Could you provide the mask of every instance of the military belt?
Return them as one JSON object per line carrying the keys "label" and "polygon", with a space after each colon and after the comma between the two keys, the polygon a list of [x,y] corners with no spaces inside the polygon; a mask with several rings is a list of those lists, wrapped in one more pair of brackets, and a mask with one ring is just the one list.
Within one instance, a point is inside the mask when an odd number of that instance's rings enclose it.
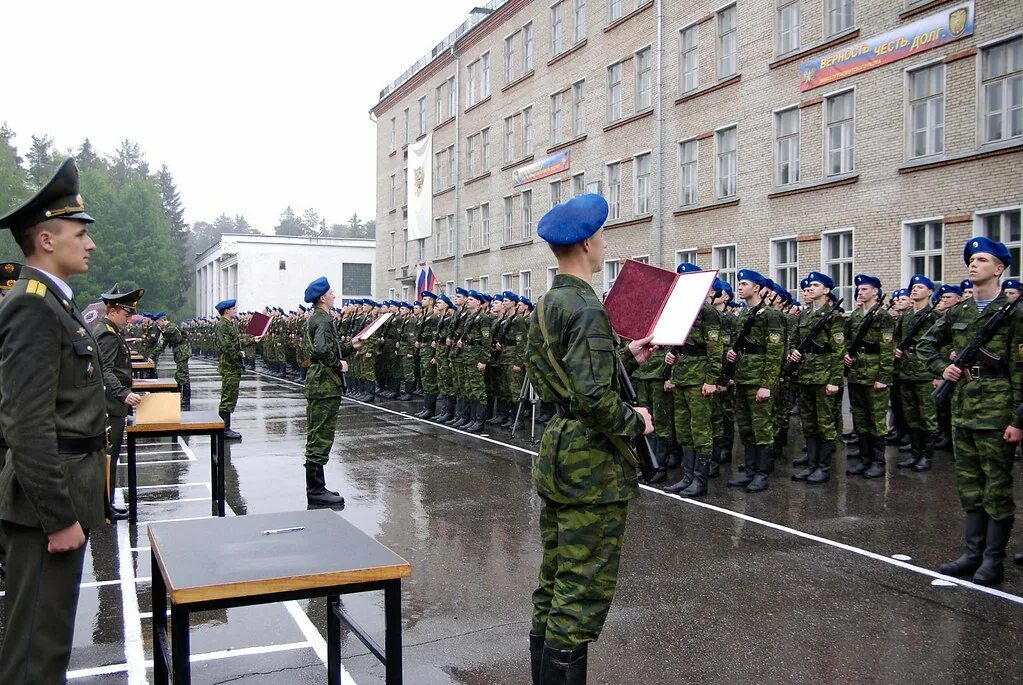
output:
{"label": "military belt", "polygon": [[999,367],[989,367],[981,365],[975,365],[968,368],[971,375],[975,381],[982,378],[987,379],[1006,379],[1010,377],[1007,369]]}
{"label": "military belt", "polygon": [[58,437],[57,442],[58,452],[62,454],[82,454],[105,449],[106,445],[105,435],[101,435],[84,438],[66,438]]}

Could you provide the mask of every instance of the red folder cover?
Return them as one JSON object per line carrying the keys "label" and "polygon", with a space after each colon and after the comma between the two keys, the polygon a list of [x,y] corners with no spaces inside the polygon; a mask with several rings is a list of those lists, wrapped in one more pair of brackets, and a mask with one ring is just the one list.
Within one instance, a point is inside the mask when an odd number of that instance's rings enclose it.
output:
{"label": "red folder cover", "polygon": [[364,340],[369,338],[377,332],[381,326],[389,320],[393,316],[393,312],[389,312],[382,314],[356,334],[353,338],[353,340]]}
{"label": "red folder cover", "polygon": [[271,321],[270,316],[257,312],[252,314],[251,318],[245,330],[246,334],[256,337],[260,337],[265,335],[269,327]]}
{"label": "red folder cover", "polygon": [[693,272],[684,274],[628,259],[625,263],[607,296],[604,303],[614,329],[623,338],[634,340],[654,336],[653,343],[660,345],[680,345],[684,343],[717,273],[716,270]]}

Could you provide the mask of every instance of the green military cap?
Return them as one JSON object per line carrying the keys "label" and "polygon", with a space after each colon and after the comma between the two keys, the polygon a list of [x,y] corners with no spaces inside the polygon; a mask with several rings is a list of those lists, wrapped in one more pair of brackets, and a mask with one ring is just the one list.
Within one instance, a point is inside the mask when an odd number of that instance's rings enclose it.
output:
{"label": "green military cap", "polygon": [[112,305],[117,306],[130,312],[136,315],[138,303],[144,294],[144,289],[140,288],[129,292],[120,292],[117,283],[109,291],[101,294],[100,299],[108,306]]}
{"label": "green military cap", "polygon": [[55,174],[35,195],[20,206],[10,210],[0,218],[0,228],[10,229],[15,236],[20,232],[52,218],[61,218],[93,223],[94,219],[84,211],[84,202],[79,190],[79,172],[75,159],[69,158],[63,162]]}
{"label": "green military cap", "polygon": [[13,262],[0,263],[0,290],[8,290],[12,288],[19,277],[22,264]]}

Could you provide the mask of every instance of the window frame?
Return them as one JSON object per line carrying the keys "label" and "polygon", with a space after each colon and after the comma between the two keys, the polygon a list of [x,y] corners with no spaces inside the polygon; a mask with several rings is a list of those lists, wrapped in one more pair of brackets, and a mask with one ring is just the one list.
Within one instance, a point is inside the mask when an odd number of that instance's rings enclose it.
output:
{"label": "window frame", "polygon": [[[633,176],[633,202],[634,216],[644,216],[653,213],[653,161],[652,150],[645,150],[634,155],[632,164]],[[646,207],[641,207],[641,202],[644,198],[641,192],[641,180],[645,177],[646,190],[645,197]],[[640,158],[645,159],[648,166],[646,174],[640,175]]]}
{"label": "window frame", "polygon": [[580,137],[586,133],[586,127],[585,106],[586,102],[585,89],[585,78],[574,82],[571,87],[572,93],[572,110],[571,112],[573,137]]}
{"label": "window frame", "polygon": [[532,189],[525,189],[520,192],[520,212],[522,221],[521,230],[521,239],[524,241],[532,238],[534,233],[533,220],[533,206]]}
{"label": "window frame", "polygon": [[550,139],[551,145],[557,145],[565,141],[563,135],[564,123],[563,119],[564,105],[564,97],[568,90],[562,90],[550,95]]}
{"label": "window frame", "polygon": [[[911,67],[904,70],[904,129],[905,159],[910,160],[921,159],[943,155],[945,151],[946,134],[947,76],[947,70],[943,59],[937,59]],[[928,103],[937,98],[941,99],[942,122],[941,127],[941,150],[932,150],[931,117],[929,104],[927,108],[928,123],[927,134],[927,150],[924,154],[916,155],[913,148],[913,138],[915,133],[913,119],[913,104]],[[913,80],[915,75],[936,68],[941,69],[941,91],[938,95],[930,94],[918,100],[913,99]]]}
{"label": "window frame", "polygon": [[[854,0],[826,0],[823,15],[824,25],[823,29],[825,38],[829,38],[851,29],[855,26],[856,17],[855,14],[855,4]],[[848,7],[849,20],[847,25],[840,26],[834,25],[832,19],[835,14],[833,7],[838,4]]]}
{"label": "window frame", "polygon": [[1009,112],[1004,84],[1003,88],[1002,99],[1003,106],[1001,111],[1003,136],[995,140],[986,140],[988,114],[986,96],[986,85],[995,81],[1004,83],[1013,78],[1017,72],[1011,72],[997,78],[985,81],[984,72],[985,56],[992,49],[1019,40],[1023,41],[1023,31],[1017,31],[976,46],[980,57],[976,60],[977,98],[978,107],[977,122],[977,136],[978,146],[986,146],[995,145],[1019,139],[1023,136],[1004,136],[1011,119],[1007,116]]}
{"label": "window frame", "polygon": [[[771,278],[777,283],[784,285],[781,271],[791,272],[793,287],[784,286],[791,296],[798,301],[800,292],[799,283],[799,247],[798,236],[794,235],[771,238],[769,252]],[[783,243],[790,243],[795,255],[795,260],[781,262],[778,253],[778,246]]]}
{"label": "window frame", "polygon": [[[824,153],[823,164],[823,176],[827,178],[849,174],[856,172],[856,153],[855,149],[856,139],[856,86],[851,86],[822,96],[822,105],[824,109],[822,113],[823,135],[823,149]],[[831,152],[829,134],[829,128],[834,125],[829,120],[829,113],[828,109],[829,101],[849,94],[852,98],[851,135],[852,142],[849,146],[851,161],[850,169],[844,169],[834,173],[830,172],[830,164]]]}
{"label": "window frame", "polygon": [[[718,270],[718,277],[727,282],[735,289],[737,285],[738,263],[738,246],[736,242],[722,244],[712,245],[711,249],[712,259],[712,269]],[[727,255],[731,248],[732,262],[731,266],[726,265],[728,260],[725,259],[726,264],[722,265],[722,255]]]}
{"label": "window frame", "polygon": [[522,296],[532,299],[531,269],[519,271],[519,280],[517,293]]}
{"label": "window frame", "polygon": [[562,5],[567,0],[557,0],[549,6],[550,28],[550,46],[552,58],[564,52],[566,48],[564,37],[565,19]]}
{"label": "window frame", "polygon": [[[738,17],[737,4],[733,3],[715,10],[715,21],[717,38],[716,47],[716,74],[719,81],[732,77],[739,73]],[[727,38],[731,39],[733,49],[731,53],[731,59],[734,63],[732,70],[726,72],[723,67],[725,56],[725,42]],[[729,11],[733,12],[733,24],[730,29],[722,31],[722,16]]]}
{"label": "window frame", "polygon": [[[902,253],[902,282],[907,282],[915,273],[925,273],[937,286],[944,282],[945,254],[945,245],[944,216],[939,216],[932,217],[918,218],[901,221]],[[913,230],[918,227],[928,227],[936,224],[940,230],[941,247],[937,248],[925,247],[921,250],[913,250],[911,239]],[[935,256],[940,260],[941,266],[939,273],[934,274],[928,268],[918,272],[913,266],[914,258],[921,258],[925,260],[925,264],[929,264]],[[925,245],[929,244],[925,237]]]}
{"label": "window frame", "polygon": [[[842,289],[849,288],[843,297],[848,305],[854,301],[855,287],[853,281],[855,273],[855,251],[856,233],[854,225],[821,231],[821,247],[820,262],[823,272],[835,279],[836,285],[835,292],[836,296],[843,296]],[[840,235],[846,233],[850,234],[850,254],[849,258],[828,259],[827,251],[828,247],[828,237],[835,235]],[[838,285],[840,279],[834,277],[828,268],[831,263],[849,264],[849,285]]]}
{"label": "window frame", "polygon": [[[608,108],[607,112],[609,124],[621,120],[624,116],[624,71],[623,62],[619,61],[607,67],[607,86]],[[616,81],[614,75],[616,69],[618,76]],[[616,103],[615,95],[616,90],[618,95]],[[617,106],[617,117],[616,114],[616,104]]]}
{"label": "window frame", "polygon": [[[798,103],[775,110],[772,114],[773,122],[774,154],[774,165],[773,182],[776,187],[783,187],[799,183],[800,178],[801,126],[801,110]],[[789,143],[789,148],[794,139],[795,154],[794,158],[790,155],[789,164],[795,168],[794,179],[790,170],[790,180],[783,183],[781,171],[781,148],[784,143]],[[785,115],[795,112],[796,128],[795,133],[781,134],[781,118]]]}
{"label": "window frame", "polygon": [[[700,66],[699,43],[699,23],[694,23],[679,29],[679,79],[680,95],[692,92],[699,88],[699,72]],[[691,31],[693,35],[692,45],[687,49],[685,37]],[[691,73],[693,77],[692,87],[687,87],[686,78]],[[693,61],[692,65],[687,64],[691,55]]]}
{"label": "window frame", "polygon": [[[621,160],[616,160],[605,163],[605,184],[607,195],[606,199],[609,207],[608,218],[609,221],[614,221],[621,218],[621,201],[622,197],[621,192]],[[612,178],[612,168],[616,169],[617,177],[617,183],[613,185],[611,182]],[[617,198],[612,197],[612,188],[617,188]]]}
{"label": "window frame", "polygon": [[588,33],[587,29],[586,8],[586,0],[572,0],[573,4],[573,45],[578,44],[586,39]]}
{"label": "window frame", "polygon": [[[776,37],[776,43],[775,48],[777,57],[781,57],[792,53],[797,52],[801,49],[801,25],[802,13],[801,9],[802,0],[777,0],[775,29]],[[786,49],[782,42],[784,34],[782,27],[782,22],[785,11],[795,10],[795,24],[788,32],[790,36],[794,33],[795,37],[794,44]]]}
{"label": "window frame", "polygon": [[1005,234],[1006,228],[1004,218],[1000,221],[1000,242],[1006,245],[1013,257],[1013,264],[1003,274],[1003,278],[1020,278],[1023,271],[1023,228],[1023,202],[1021,204],[974,210],[973,215],[973,235],[987,235],[983,221],[986,217],[994,215],[1004,215],[1014,212],[1019,212],[1021,227],[1021,241],[1005,240]]}
{"label": "window frame", "polygon": [[[678,165],[677,170],[677,198],[678,206],[683,207],[696,206],[699,202],[699,155],[700,141],[696,136],[679,140],[677,148]],[[686,202],[684,196],[686,185],[683,181],[684,169],[688,164],[692,170],[692,202]],[[691,144],[695,150],[694,158],[689,161],[685,161],[685,147]]]}
{"label": "window frame", "polygon": [[[714,129],[714,196],[716,200],[721,200],[738,197],[738,122]],[[734,131],[734,146],[730,153],[734,160],[732,167],[733,174],[730,194],[720,194],[722,175],[721,170],[722,154],[720,145],[723,135],[729,131]]]}
{"label": "window frame", "polygon": [[[633,53],[634,73],[634,106],[635,112],[645,111],[653,106],[653,81],[652,46],[648,45]],[[642,87],[645,75],[646,87]],[[641,65],[645,65],[645,69],[641,69]],[[646,99],[643,99],[644,91]]]}

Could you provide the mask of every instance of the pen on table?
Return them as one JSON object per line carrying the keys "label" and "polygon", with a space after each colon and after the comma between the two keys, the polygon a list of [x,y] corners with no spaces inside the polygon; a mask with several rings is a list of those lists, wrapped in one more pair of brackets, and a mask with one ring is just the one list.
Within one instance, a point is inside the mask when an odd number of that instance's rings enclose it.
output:
{"label": "pen on table", "polygon": [[261,535],[268,535],[300,531],[306,528],[303,526],[297,526],[299,527],[294,527],[278,529],[270,529],[261,531]]}

